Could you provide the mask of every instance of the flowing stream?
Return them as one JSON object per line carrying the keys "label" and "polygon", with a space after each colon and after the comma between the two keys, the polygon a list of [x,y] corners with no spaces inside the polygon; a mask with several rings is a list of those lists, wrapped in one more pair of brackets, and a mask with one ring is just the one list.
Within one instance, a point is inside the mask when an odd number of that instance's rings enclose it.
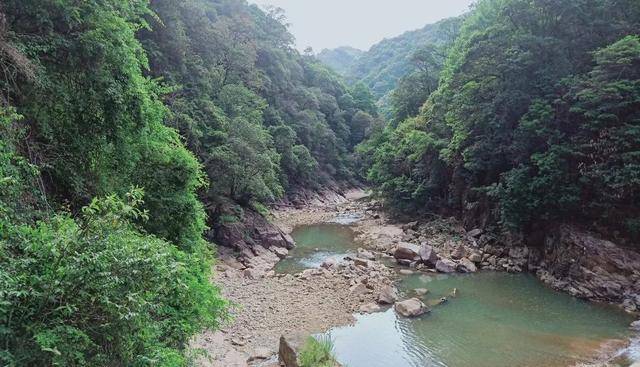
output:
{"label": "flowing stream", "polygon": [[[358,315],[355,325],[337,328],[326,334],[332,338],[338,360],[349,367],[371,367],[474,366],[479,367],[524,366],[567,366],[591,360],[602,350],[608,348],[619,349],[631,335],[628,326],[633,319],[616,308],[585,302],[547,288],[532,275],[481,272],[469,275],[430,275],[418,274],[401,278],[398,287],[402,297],[413,297],[415,288],[426,288],[430,291],[422,300],[427,304],[434,304],[442,297],[448,297],[449,302],[433,307],[430,313],[414,319],[401,318],[391,309],[368,315]],[[290,257],[279,264],[276,271],[293,273],[320,265],[325,258],[333,256],[339,258],[356,253],[352,230],[348,226],[331,224],[298,227],[292,234],[297,244]],[[619,366],[632,364],[621,359]],[[450,296],[454,287],[458,291],[455,297]]]}

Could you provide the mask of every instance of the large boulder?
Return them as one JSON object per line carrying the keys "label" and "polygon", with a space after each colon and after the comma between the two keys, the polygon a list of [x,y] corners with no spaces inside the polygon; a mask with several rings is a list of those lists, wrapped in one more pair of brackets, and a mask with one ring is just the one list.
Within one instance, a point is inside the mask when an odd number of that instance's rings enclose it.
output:
{"label": "large boulder", "polygon": [[420,260],[419,250],[420,252],[420,247],[416,245],[406,242],[402,242],[398,244],[394,253],[394,258],[401,260]]}
{"label": "large boulder", "polygon": [[425,243],[423,244],[422,244],[419,251],[419,255],[423,263],[430,266],[434,267],[439,259],[439,257],[435,251],[433,247]]}
{"label": "large boulder", "polygon": [[395,303],[394,307],[397,313],[405,317],[416,317],[421,315],[429,311],[426,305],[422,301],[417,298],[413,298],[400,302]]}
{"label": "large boulder", "polygon": [[390,285],[387,285],[381,289],[380,293],[378,296],[378,303],[383,304],[393,304],[398,300],[398,296],[396,288]]}
{"label": "large boulder", "polygon": [[445,273],[452,273],[456,272],[456,270],[457,264],[453,261],[449,259],[443,259],[436,262],[436,269],[438,272]]}

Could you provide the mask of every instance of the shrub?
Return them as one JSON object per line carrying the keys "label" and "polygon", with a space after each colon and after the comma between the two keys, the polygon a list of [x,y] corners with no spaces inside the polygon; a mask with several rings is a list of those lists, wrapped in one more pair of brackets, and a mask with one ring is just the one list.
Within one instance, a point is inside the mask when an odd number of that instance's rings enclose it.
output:
{"label": "shrub", "polygon": [[206,327],[215,327],[224,313],[225,304],[209,281],[210,265],[206,256],[186,253],[166,241],[139,231],[131,223],[145,218],[148,214],[140,209],[143,194],[141,190],[133,190],[124,202],[113,195],[93,202],[84,209],[79,220],[60,214],[34,225],[14,225],[0,240],[0,343],[0,364],[11,366],[182,366],[188,363],[184,350],[190,337]]}

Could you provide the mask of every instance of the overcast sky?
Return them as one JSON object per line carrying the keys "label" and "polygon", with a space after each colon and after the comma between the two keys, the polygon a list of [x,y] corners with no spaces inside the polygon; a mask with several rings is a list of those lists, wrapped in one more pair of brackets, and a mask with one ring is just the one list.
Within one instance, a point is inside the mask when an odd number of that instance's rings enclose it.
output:
{"label": "overcast sky", "polygon": [[260,5],[272,5],[285,9],[288,20],[291,25],[290,29],[296,38],[297,47],[301,50],[308,46],[313,47],[314,51],[318,52],[325,48],[334,48],[340,46],[351,46],[365,50],[382,39],[396,36],[406,31],[420,28],[427,24],[436,22],[441,19],[462,14],[468,9],[473,0],[249,0]]}

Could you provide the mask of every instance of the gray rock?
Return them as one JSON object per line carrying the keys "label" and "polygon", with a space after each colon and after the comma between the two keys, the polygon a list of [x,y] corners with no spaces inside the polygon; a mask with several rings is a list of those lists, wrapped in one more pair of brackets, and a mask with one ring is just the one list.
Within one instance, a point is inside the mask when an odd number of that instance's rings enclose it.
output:
{"label": "gray rock", "polygon": [[630,327],[632,330],[640,332],[640,320],[639,320],[632,322],[630,325]]}
{"label": "gray rock", "polygon": [[325,269],[330,269],[336,266],[338,262],[337,261],[335,258],[328,258],[324,260],[320,266]]}
{"label": "gray rock", "polygon": [[416,288],[415,290],[414,288],[414,292],[417,296],[421,297],[425,295],[429,292],[429,290],[425,288]]}
{"label": "gray rock", "polygon": [[436,264],[436,269],[438,272],[445,273],[455,273],[457,264],[451,260],[447,259],[441,259],[443,260],[439,260]]}
{"label": "gray rock", "polygon": [[286,338],[283,334],[280,338],[278,355],[280,363],[285,367],[299,367],[298,360],[298,352],[303,345],[305,340],[304,336],[301,334],[296,334],[294,335],[286,336]]}
{"label": "gray rock", "polygon": [[355,258],[353,261],[356,266],[367,268],[370,264],[369,260],[359,258]]}
{"label": "gray rock", "polygon": [[359,309],[361,313],[372,313],[379,312],[381,309],[379,305],[375,303],[367,303],[369,304],[362,305]]}
{"label": "gray rock", "polygon": [[411,270],[406,269],[402,269],[398,272],[402,275],[407,275],[405,276],[412,275],[415,273]]}
{"label": "gray rock", "polygon": [[484,231],[482,229],[478,228],[472,230],[467,232],[467,235],[470,237],[476,238],[483,234]]}
{"label": "gray rock", "polygon": [[271,250],[273,252],[280,258],[282,259],[287,257],[289,251],[286,248],[282,247],[272,247]]}
{"label": "gray rock", "polygon": [[353,296],[359,296],[365,294],[369,292],[369,290],[366,285],[366,284],[363,283],[359,283],[354,285],[350,288],[350,294]]}
{"label": "gray rock", "polygon": [[433,247],[427,244],[422,244],[419,251],[419,255],[422,261],[426,264],[433,267],[436,264],[439,259],[439,257],[433,248]]}
{"label": "gray rock", "polygon": [[264,360],[269,358],[276,353],[269,349],[270,348],[258,347],[252,351],[247,361],[250,362],[257,360]]}
{"label": "gray rock", "polygon": [[475,263],[479,263],[483,261],[483,257],[480,253],[476,252],[474,252],[469,255],[469,260]]}
{"label": "gray rock", "polygon": [[454,259],[460,259],[467,256],[467,252],[466,248],[462,245],[459,245],[452,251],[451,256]]}
{"label": "gray rock", "polygon": [[471,260],[467,258],[463,258],[460,262],[457,267],[457,270],[464,273],[473,273],[477,271],[477,268],[475,264]]}
{"label": "gray rock", "polygon": [[358,257],[363,259],[370,260],[374,260],[376,259],[374,254],[371,252],[367,250],[359,248],[358,251]]}
{"label": "gray rock", "polygon": [[264,277],[265,276],[265,272],[261,269],[253,268],[248,268],[243,271],[243,275],[247,278],[252,279],[259,279]]}
{"label": "gray rock", "polygon": [[402,242],[398,244],[394,253],[394,258],[401,260],[409,260],[411,261],[420,259],[419,250],[420,252],[420,247],[416,245],[406,242]]}
{"label": "gray rock", "polygon": [[398,300],[398,296],[396,288],[392,286],[388,285],[382,288],[377,300],[379,304],[393,304]]}
{"label": "gray rock", "polygon": [[394,308],[397,313],[405,317],[416,317],[421,315],[429,311],[426,305],[422,301],[417,298],[413,298],[400,302],[395,302]]}

